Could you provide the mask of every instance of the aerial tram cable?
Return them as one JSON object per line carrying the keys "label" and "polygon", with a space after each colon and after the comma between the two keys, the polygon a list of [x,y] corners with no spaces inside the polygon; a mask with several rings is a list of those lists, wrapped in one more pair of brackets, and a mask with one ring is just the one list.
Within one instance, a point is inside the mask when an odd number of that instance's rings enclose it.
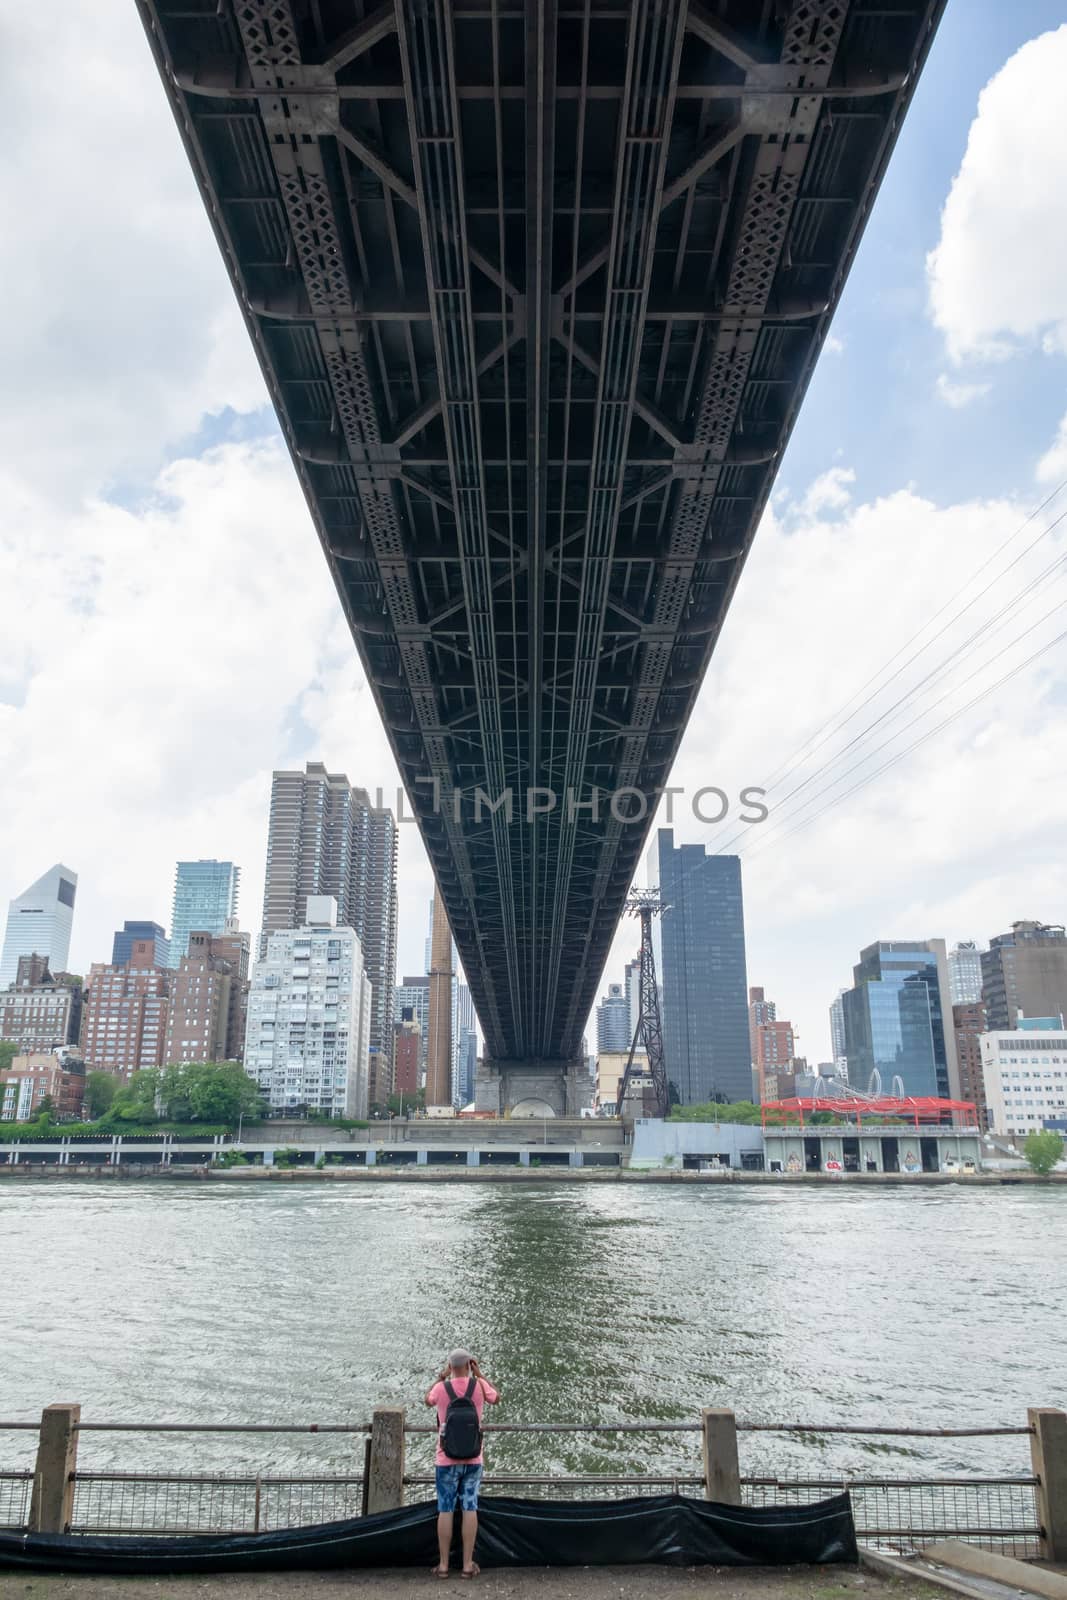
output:
{"label": "aerial tram cable", "polygon": [[[761,785],[766,791],[800,766],[875,699],[939,638],[997,584],[1067,517],[1067,511],[1061,512],[1005,567],[951,618],[923,645],[904,660],[891,676],[865,696],[852,711],[847,710],[873,684],[965,593],[967,589],[1039,515],[1053,503],[1067,486],[1066,477],[1024,520],[1015,530],[906,642],[864,682],[856,692],[795,749]],[[722,851],[726,844],[717,844],[712,840],[712,850]]]}
{"label": "aerial tram cable", "polygon": [[[1011,613],[1026,607],[1047,582],[1067,570],[1067,554],[1057,558],[996,613],[990,623],[984,623],[926,675],[878,716],[821,766],[817,767],[801,782],[785,794],[775,807],[775,816],[780,816],[783,807],[812,783],[829,773],[857,746],[863,743],[880,725],[896,716],[920,690],[931,687],[959,664],[976,640],[987,641],[1014,619]],[[939,705],[960,685],[950,687],[890,735],[889,740],[869,751],[845,773],[830,780],[830,788]],[[1062,607],[1060,601],[1032,625],[1019,634],[1004,647],[971,669],[972,677],[999,659],[1004,653]],[[717,848],[721,853],[739,839],[751,837],[747,828],[732,835]],[[801,802],[791,810],[802,809],[826,789],[825,784],[816,794]]]}
{"label": "aerial tram cable", "polygon": [[[981,565],[893,655],[865,681],[849,700],[828,718],[764,783],[767,789],[795,766],[795,758],[806,749],[812,738],[816,738],[838,720],[849,706],[906,651],[965,593],[967,588],[984,572],[1067,487],[1066,477],[1024,520]],[[872,699],[905,670],[912,660],[921,654],[957,620],[969,610],[1039,543],[1063,521],[1067,512],[1062,512],[995,577],[958,612],[924,645],[899,667],[892,677],[869,695],[843,722],[849,721]],[[831,728],[810,753],[833,735]]]}
{"label": "aerial tram cable", "polygon": [[1031,665],[1050,650],[1067,639],[1067,629],[1042,646],[1036,651],[912,743],[840,796],[836,796],[809,817],[799,820],[796,825],[775,838],[757,842],[749,854],[755,853],[761,846],[772,848],[815,821],[829,809],[863,788],[906,756],[947,727],[957,719]]}

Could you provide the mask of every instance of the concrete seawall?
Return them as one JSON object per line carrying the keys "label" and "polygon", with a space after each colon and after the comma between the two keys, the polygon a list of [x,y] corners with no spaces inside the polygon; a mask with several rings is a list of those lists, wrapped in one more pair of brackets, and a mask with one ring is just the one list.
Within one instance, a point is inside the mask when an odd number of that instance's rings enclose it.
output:
{"label": "concrete seawall", "polygon": [[955,1174],[825,1173],[776,1174],[735,1171],[716,1172],[549,1167],[417,1167],[413,1165],[316,1169],[312,1167],[276,1168],[254,1166],[229,1168],[189,1165],[165,1167],[128,1162],[120,1165],[58,1165],[27,1162],[0,1166],[0,1180],[43,1182],[66,1179],[158,1183],[208,1183],[230,1185],[273,1183],[393,1184],[398,1183],[595,1184],[660,1185],[722,1187],[753,1185],[775,1188],[889,1186],[908,1188],[953,1186],[963,1188],[1038,1186],[1067,1188],[1067,1173],[1041,1178],[1029,1173],[982,1173],[965,1176]]}

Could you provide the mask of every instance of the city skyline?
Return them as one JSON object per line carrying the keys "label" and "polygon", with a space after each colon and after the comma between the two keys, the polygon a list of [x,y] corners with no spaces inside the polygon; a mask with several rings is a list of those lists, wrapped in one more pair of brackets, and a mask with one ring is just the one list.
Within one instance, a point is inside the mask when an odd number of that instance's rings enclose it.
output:
{"label": "city skyline", "polygon": [[[270,772],[316,759],[391,798],[398,776],[290,464],[134,11],[72,2],[60,45],[25,11],[12,19],[11,53],[41,90],[38,116],[13,123],[11,213],[40,212],[28,270],[23,246],[5,260],[25,299],[7,372],[35,375],[12,392],[5,419],[12,529],[0,736],[10,781],[0,799],[0,906],[57,857],[74,861],[83,875],[70,958],[76,971],[109,954],[111,933],[132,915],[168,923],[173,859],[217,856],[242,863],[245,914],[260,905]],[[1048,0],[1013,7],[980,0],[946,13],[785,457],[671,781],[737,792],[770,777],[980,567],[1067,472],[1063,385],[1067,293],[1057,213],[1038,200],[1067,183],[1067,158],[1051,124],[1067,47],[1061,7]],[[1047,655],[883,777],[789,837],[785,794],[812,769],[783,780],[769,820],[742,837],[751,968],[786,1009],[810,1058],[829,1058],[827,1007],[865,944],[921,931],[985,941],[1023,915],[1057,921],[1067,900],[1067,865],[1058,846],[1058,776],[1067,760],[1062,658]],[[417,970],[431,877],[415,827],[400,825],[400,972]],[[55,337],[54,311],[67,295],[63,216],[83,239],[95,318],[73,339]],[[69,126],[87,60],[99,75],[97,138],[82,142]],[[998,776],[1004,765],[1029,773],[1026,805],[1010,815]],[[1020,585],[1064,547],[1061,527],[1019,565]],[[130,231],[129,195],[154,195],[153,228]],[[694,823],[688,807],[678,840],[723,844],[730,834]],[[991,614],[1000,590],[947,635],[948,651]],[[623,926],[601,981],[619,979],[634,933]],[[121,701],[107,761],[99,758],[99,718]],[[1035,181],[1022,187],[1004,152],[1024,150]],[[41,160],[41,126],[62,141],[64,161]],[[991,279],[985,264],[1005,238],[1005,271]],[[899,685],[907,689],[936,658],[930,651]]]}
{"label": "city skyline", "polygon": [[[959,981],[957,960],[963,960],[969,973],[972,962],[980,962],[982,955],[988,953],[988,946],[1009,936],[992,934],[982,937],[960,937],[951,941],[952,948],[948,952],[949,989],[945,991],[950,1005],[955,1001]],[[114,964],[116,949],[120,942],[129,942],[138,934],[143,936],[153,929],[163,948],[172,945],[172,940],[167,937],[166,923],[159,924],[149,920],[124,918],[122,930],[112,931],[110,956],[105,952],[84,963],[83,977],[87,975],[92,964]],[[627,991],[628,969],[635,964],[632,956],[627,953],[618,967],[619,979],[612,976],[615,967],[615,950],[601,975],[601,988],[604,993],[599,994],[590,1013],[589,1028],[592,1037],[596,1037],[598,1015],[606,995],[621,983],[625,995]],[[813,1062],[836,1059],[831,1012],[846,992],[846,988],[840,987],[827,1008],[826,1040],[816,1049],[812,1049],[806,1042],[802,1045],[798,1042],[796,1054]],[[397,955],[392,989],[393,993],[394,1021],[399,1017],[399,990],[402,986],[400,952],[402,947],[402,936],[408,931],[399,915],[395,935]],[[788,992],[791,983],[787,969],[784,973],[775,973],[769,985],[777,991]],[[411,932],[403,945],[409,948],[421,945],[425,961],[429,941],[424,935],[420,938]],[[1009,924],[1054,929],[1059,925],[1055,923],[1045,924],[1041,919],[1027,924],[1022,918],[1009,919]],[[627,940],[626,949],[632,944],[632,936],[624,920],[620,925],[620,935],[616,940],[616,948],[623,937]],[[262,943],[264,929],[260,928],[251,931],[254,952]],[[234,873],[234,885],[245,876],[239,863],[226,862]],[[403,892],[403,885],[397,881],[397,905],[408,898]],[[202,858],[196,865],[223,865],[215,858]],[[308,763],[309,767],[320,768],[325,774],[325,767],[320,763]],[[29,888],[34,889],[49,875],[45,874]],[[405,969],[413,973],[419,971],[417,963]],[[76,962],[70,962],[70,970],[81,971]],[[887,942],[883,940],[868,941],[876,945]],[[481,1030],[478,1026],[479,1049],[481,1047]],[[800,1041],[800,1030],[796,1029],[796,1039]],[[351,785],[353,791],[359,790],[357,785]],[[453,944],[454,959],[458,955]],[[78,874],[72,874],[76,884]],[[173,971],[174,964],[172,956],[170,964]],[[457,966],[457,976],[463,970]],[[945,939],[941,941],[948,946],[949,940]],[[850,973],[854,959],[849,968]]]}

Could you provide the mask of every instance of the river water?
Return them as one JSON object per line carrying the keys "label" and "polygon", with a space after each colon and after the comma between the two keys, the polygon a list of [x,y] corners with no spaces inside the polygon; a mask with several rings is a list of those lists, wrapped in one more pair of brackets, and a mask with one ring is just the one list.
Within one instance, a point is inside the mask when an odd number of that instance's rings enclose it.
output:
{"label": "river water", "polygon": [[[1067,1193],[1033,1188],[791,1189],[530,1185],[147,1186],[69,1181],[0,1184],[0,1303],[4,1304],[0,1421],[34,1419],[46,1402],[80,1401],[84,1421],[364,1422],[375,1403],[405,1403],[422,1423],[421,1395],[450,1346],[468,1343],[505,1397],[493,1421],[694,1421],[702,1405],[732,1406],[743,1420],[976,1426],[1024,1424],[1027,1405],[1067,1405]],[[146,1436],[83,1434],[81,1465],[143,1470],[359,1471],[363,1445],[347,1436]],[[1028,1471],[1026,1441],[883,1441],[743,1434],[743,1472]],[[498,1436],[489,1456],[498,1471],[697,1471],[696,1435]],[[33,1451],[32,1434],[0,1434],[0,1468],[20,1466]],[[413,1440],[412,1471],[429,1462],[429,1440]]]}

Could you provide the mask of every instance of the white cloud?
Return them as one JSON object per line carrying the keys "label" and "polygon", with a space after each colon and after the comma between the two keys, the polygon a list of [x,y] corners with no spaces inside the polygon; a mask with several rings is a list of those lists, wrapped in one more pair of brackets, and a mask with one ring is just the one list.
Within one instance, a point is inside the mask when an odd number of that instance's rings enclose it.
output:
{"label": "white cloud", "polygon": [[850,487],[855,481],[855,471],[849,468],[833,467],[818,476],[811,484],[796,508],[796,514],[802,517],[812,517],[823,511],[843,509],[850,501]]}
{"label": "white cloud", "polygon": [[1067,414],[1061,421],[1053,443],[1040,459],[1036,471],[1037,481],[1052,483],[1061,481],[1067,477]]}
{"label": "white cloud", "polygon": [[823,345],[823,350],[828,354],[836,355],[843,353],[846,347],[845,342],[842,338],[830,332],[826,338]]}
{"label": "white cloud", "polygon": [[936,382],[936,388],[939,398],[952,409],[962,409],[988,394],[992,386],[990,382],[958,382],[951,379],[944,373],[940,373]]}
{"label": "white cloud", "polygon": [[1067,148],[1061,134],[1059,111],[1067,65],[1067,28],[1066,24],[1023,45],[983,89],[961,166],[943,209],[939,242],[927,260],[931,309],[953,359],[1001,359],[1020,345],[1039,345],[1061,352],[1067,350],[1067,211],[1058,198],[1067,190]]}
{"label": "white cloud", "polygon": [[177,856],[230,855],[243,866],[243,925],[258,927],[271,768],[317,757],[390,794],[398,779],[375,708],[364,684],[294,473],[279,444],[228,445],[165,469],[144,509],[133,512],[96,500],[73,515],[15,487],[20,512],[0,542],[0,578],[10,622],[3,636],[1,679],[15,703],[0,707],[0,765],[16,777],[0,794],[0,835],[4,840],[2,901],[47,860],[66,859],[82,874],[74,956],[82,964],[108,955],[110,930],[128,916],[149,915],[168,923],[170,878]]}
{"label": "white cloud", "polygon": [[5,156],[0,171],[0,278],[5,284],[5,346],[0,381],[0,456],[76,504],[89,480],[95,487],[155,472],[167,445],[196,431],[203,415],[230,407],[244,411],[266,404],[266,392],[134,6],[66,0],[60,11],[52,4],[6,7],[0,56],[0,108]]}

